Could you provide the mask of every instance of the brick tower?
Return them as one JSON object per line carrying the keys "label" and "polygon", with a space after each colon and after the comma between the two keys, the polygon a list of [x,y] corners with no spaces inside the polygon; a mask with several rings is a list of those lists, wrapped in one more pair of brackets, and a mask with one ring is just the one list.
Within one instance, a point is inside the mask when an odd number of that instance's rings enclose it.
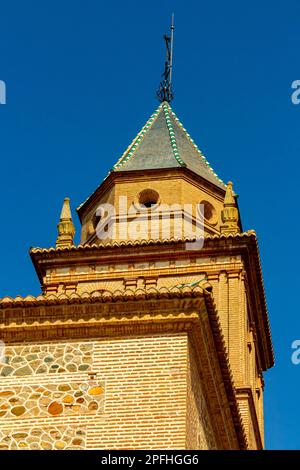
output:
{"label": "brick tower", "polygon": [[[217,176],[177,118],[168,102],[163,101],[102,183],[78,209],[82,229],[80,245],[74,244],[74,228],[68,198],[64,202],[59,224],[56,248],[31,248],[31,255],[43,291],[38,297],[14,298],[6,297],[0,300],[1,338],[6,345],[0,364],[0,449],[262,449],[264,444],[263,396],[263,372],[273,365],[273,355],[256,234],[253,230],[243,233],[236,198],[231,182],[225,185]],[[196,235],[198,226],[202,226],[201,236]],[[198,224],[199,206],[202,223]]]}

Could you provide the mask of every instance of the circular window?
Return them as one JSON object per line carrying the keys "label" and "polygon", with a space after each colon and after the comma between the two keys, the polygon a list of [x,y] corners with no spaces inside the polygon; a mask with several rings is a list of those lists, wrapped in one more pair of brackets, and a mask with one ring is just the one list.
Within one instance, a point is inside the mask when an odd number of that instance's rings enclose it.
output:
{"label": "circular window", "polygon": [[146,189],[142,191],[141,191],[139,195],[138,201],[140,205],[142,205],[147,208],[150,208],[155,205],[158,204],[159,200],[159,195],[156,190],[150,189]]}
{"label": "circular window", "polygon": [[216,211],[214,207],[210,202],[203,200],[199,203],[202,205],[203,205],[203,213],[205,220],[209,222],[210,224],[214,224],[217,222],[216,217]]}
{"label": "circular window", "polygon": [[92,223],[94,230],[96,230],[99,223],[101,219],[101,216],[96,214],[95,213],[92,219]]}

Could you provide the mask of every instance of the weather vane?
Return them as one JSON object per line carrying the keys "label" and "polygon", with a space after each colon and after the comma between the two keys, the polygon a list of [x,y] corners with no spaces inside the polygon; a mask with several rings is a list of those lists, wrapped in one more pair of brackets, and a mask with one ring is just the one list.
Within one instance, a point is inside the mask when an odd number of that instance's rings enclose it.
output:
{"label": "weather vane", "polygon": [[162,75],[163,79],[160,83],[159,89],[157,92],[157,96],[160,102],[166,101],[170,103],[173,99],[172,84],[172,77],[173,55],[174,31],[174,12],[172,15],[171,28],[171,33],[169,37],[165,33],[164,38],[166,46],[166,57],[164,73]]}

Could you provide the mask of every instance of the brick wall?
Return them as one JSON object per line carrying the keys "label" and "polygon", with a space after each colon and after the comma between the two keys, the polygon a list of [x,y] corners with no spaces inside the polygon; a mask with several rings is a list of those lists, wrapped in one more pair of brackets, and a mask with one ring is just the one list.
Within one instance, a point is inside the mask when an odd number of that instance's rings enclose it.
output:
{"label": "brick wall", "polygon": [[200,379],[196,363],[195,352],[191,345],[189,345],[188,356],[188,368],[187,391],[187,423],[186,448],[192,450],[197,449],[204,450],[215,449],[217,448],[213,432],[208,414],[204,397],[202,392]]}

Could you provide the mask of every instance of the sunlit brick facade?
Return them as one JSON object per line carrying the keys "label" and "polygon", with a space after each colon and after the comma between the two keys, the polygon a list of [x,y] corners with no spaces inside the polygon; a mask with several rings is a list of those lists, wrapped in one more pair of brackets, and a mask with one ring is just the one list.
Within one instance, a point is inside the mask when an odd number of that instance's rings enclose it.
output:
{"label": "sunlit brick facade", "polygon": [[[225,185],[217,176],[176,117],[168,103],[164,102],[151,117],[103,182],[78,210],[82,228],[80,244],[73,243],[75,233],[68,198],[64,203],[59,224],[56,248],[31,248],[31,256],[43,290],[38,297],[0,299],[0,329],[5,348],[0,364],[0,449],[262,449],[264,444],[263,393],[263,372],[273,365],[273,354],[256,235],[254,230],[243,232],[236,197],[231,184]],[[204,230],[201,244],[193,234],[197,223],[197,206],[200,202],[204,208]],[[114,214],[99,213],[98,209],[105,202],[115,209]],[[184,220],[188,226],[187,233],[177,227]],[[148,216],[153,207],[156,211],[151,223]],[[164,233],[169,222],[169,236]]]}

